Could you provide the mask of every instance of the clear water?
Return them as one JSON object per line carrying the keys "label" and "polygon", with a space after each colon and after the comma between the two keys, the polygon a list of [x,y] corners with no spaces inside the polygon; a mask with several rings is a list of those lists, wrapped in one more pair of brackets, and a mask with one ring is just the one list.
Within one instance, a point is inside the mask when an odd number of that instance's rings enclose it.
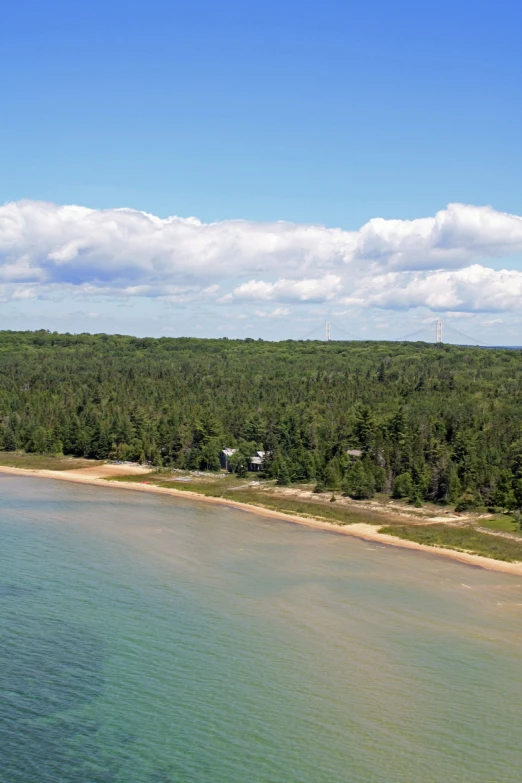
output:
{"label": "clear water", "polygon": [[378,546],[229,509],[115,489],[86,487],[38,479],[0,476],[0,783],[452,783],[520,783],[522,763],[522,579],[468,567],[434,556]]}

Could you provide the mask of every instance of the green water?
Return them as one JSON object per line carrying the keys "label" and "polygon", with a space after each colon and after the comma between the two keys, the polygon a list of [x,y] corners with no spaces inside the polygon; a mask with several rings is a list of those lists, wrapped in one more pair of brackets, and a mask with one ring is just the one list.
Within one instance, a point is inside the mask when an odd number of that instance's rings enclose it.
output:
{"label": "green water", "polygon": [[470,568],[441,558],[379,546],[223,508],[107,488],[82,487],[61,482],[0,476],[0,783],[353,783],[520,783],[522,712],[522,579]]}

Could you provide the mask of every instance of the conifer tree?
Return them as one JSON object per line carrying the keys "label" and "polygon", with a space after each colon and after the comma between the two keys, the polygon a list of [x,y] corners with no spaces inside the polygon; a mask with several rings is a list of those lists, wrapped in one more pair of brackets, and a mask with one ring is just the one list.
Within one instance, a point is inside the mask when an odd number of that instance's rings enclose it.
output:
{"label": "conifer tree", "polygon": [[277,485],[282,486],[286,486],[291,483],[291,479],[290,474],[286,460],[282,459],[279,462],[277,481]]}
{"label": "conifer tree", "polygon": [[362,460],[358,460],[353,465],[348,472],[343,483],[343,493],[355,499],[368,499],[374,496],[375,492],[375,483],[371,466],[367,464]]}

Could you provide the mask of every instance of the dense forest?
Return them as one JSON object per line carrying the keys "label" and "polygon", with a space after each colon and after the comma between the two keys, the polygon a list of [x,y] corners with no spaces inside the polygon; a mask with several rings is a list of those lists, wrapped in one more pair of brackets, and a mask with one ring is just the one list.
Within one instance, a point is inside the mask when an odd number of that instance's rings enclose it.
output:
{"label": "dense forest", "polygon": [[[0,332],[0,449],[61,453],[94,458],[149,461],[158,466],[219,470],[219,453],[224,446],[238,449],[231,462],[232,469],[244,474],[248,457],[257,450],[266,450],[265,474],[283,483],[313,482],[317,489],[340,490],[355,498],[369,498],[376,492],[387,492],[418,505],[426,501],[455,504],[462,509],[483,505],[511,509],[522,506],[522,351],[416,343],[287,341],[275,343],[258,340],[139,338],[125,336],[60,334],[43,332]],[[354,448],[363,451],[360,459],[346,453]]]}

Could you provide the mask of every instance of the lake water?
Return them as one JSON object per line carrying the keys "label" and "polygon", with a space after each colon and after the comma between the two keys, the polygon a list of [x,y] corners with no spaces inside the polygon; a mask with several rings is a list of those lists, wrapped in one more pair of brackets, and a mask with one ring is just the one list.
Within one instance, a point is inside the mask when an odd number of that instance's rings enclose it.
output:
{"label": "lake water", "polygon": [[453,783],[520,783],[522,763],[522,579],[468,567],[442,558],[368,543],[227,508],[109,488],[95,488],[33,478],[0,476],[0,779],[2,783]]}

